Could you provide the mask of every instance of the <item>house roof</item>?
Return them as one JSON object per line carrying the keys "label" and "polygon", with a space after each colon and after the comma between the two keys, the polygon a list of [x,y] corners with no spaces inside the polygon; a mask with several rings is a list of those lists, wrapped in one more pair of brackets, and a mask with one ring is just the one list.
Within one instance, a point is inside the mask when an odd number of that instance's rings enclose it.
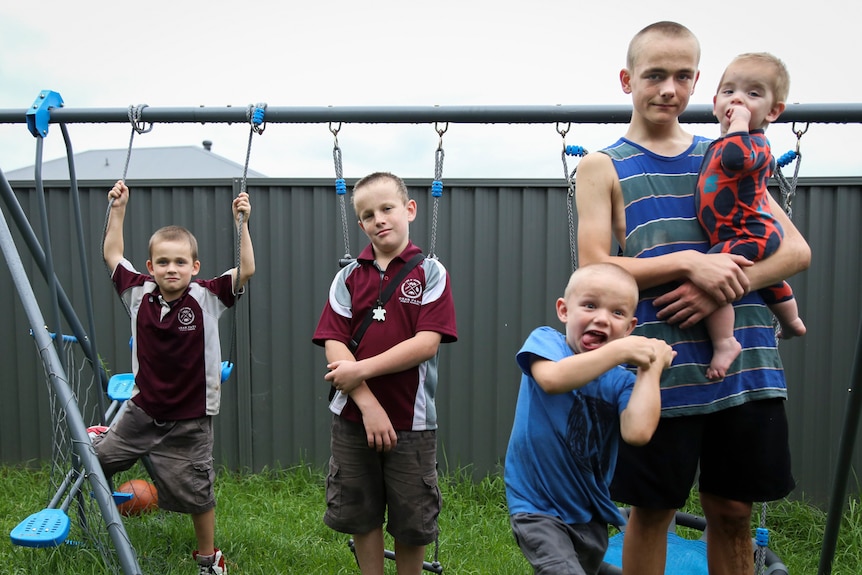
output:
{"label": "house roof", "polygon": [[[142,180],[234,178],[242,177],[244,166],[211,152],[208,140],[203,147],[185,146],[137,148],[132,152],[126,178]],[[74,154],[74,164],[77,180],[112,180],[120,178],[126,162],[127,149],[104,149],[81,152]],[[69,180],[68,160],[64,157],[59,159],[43,162],[41,174],[43,180]],[[34,166],[29,166],[4,173],[8,180],[31,180],[35,179]],[[247,176],[253,178],[264,178],[264,174],[248,169]]]}

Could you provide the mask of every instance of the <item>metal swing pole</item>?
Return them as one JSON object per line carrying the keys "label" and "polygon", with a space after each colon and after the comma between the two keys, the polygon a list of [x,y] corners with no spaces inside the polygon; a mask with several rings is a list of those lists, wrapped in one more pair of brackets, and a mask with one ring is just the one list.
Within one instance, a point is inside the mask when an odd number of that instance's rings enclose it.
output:
{"label": "metal swing pole", "polygon": [[[130,543],[119,514],[111,496],[107,481],[87,436],[86,428],[72,393],[67,384],[63,364],[44,327],[45,321],[26,273],[5,218],[0,211],[0,249],[5,257],[12,279],[15,284],[22,305],[30,323],[42,361],[48,371],[50,381],[62,406],[75,406],[65,411],[69,431],[72,437],[75,453],[80,458],[92,488],[92,496],[97,500],[124,574],[129,575],[140,575],[141,571],[133,548]],[[59,333],[55,339],[61,339]]]}
{"label": "metal swing pole", "polygon": [[[462,106],[307,106],[302,107],[270,106],[266,111],[267,123],[372,123],[415,124],[441,122],[471,124],[521,124],[567,122],[586,124],[629,123],[632,109],[630,105],[528,105]],[[199,106],[195,107],[148,107],[141,116],[142,121],[164,123],[245,123],[247,110],[238,106]],[[776,123],[802,122],[823,123],[862,123],[862,103],[837,103],[833,104],[789,104]],[[67,108],[53,109],[48,121],[52,123],[124,123],[128,121],[127,108]],[[690,105],[680,117],[681,123],[715,124],[711,105]],[[23,123],[26,109],[0,109],[0,123]]]}
{"label": "metal swing pole", "polygon": [[862,407],[862,315],[860,321],[857,337],[857,344],[852,375],[848,391],[850,395],[845,414],[844,426],[839,446],[839,454],[824,534],[818,571],[818,575],[827,575],[831,573],[838,535],[845,505],[846,490],[850,468]]}
{"label": "metal swing pole", "polygon": [[[96,340],[95,320],[88,262],[86,254],[86,246],[84,235],[79,192],[75,170],[74,156],[70,137],[66,124],[60,124],[65,144],[70,178],[70,188],[77,241],[79,250],[79,262],[82,272],[84,297],[89,330],[90,345],[85,353],[89,359],[93,372],[98,375],[102,384],[101,371],[104,371],[98,356]],[[104,391],[96,396],[100,414],[105,414],[107,407],[105,403],[105,392],[108,385],[104,384],[99,386]]]}
{"label": "metal swing pole", "polygon": [[[65,291],[57,278],[50,275],[46,260],[45,253],[3,172],[0,169],[0,195],[6,206],[33,258],[46,281],[54,281],[57,285],[60,308],[84,352],[88,356],[92,355],[90,341]],[[99,375],[103,387],[107,386],[108,377],[100,364],[94,367]]]}

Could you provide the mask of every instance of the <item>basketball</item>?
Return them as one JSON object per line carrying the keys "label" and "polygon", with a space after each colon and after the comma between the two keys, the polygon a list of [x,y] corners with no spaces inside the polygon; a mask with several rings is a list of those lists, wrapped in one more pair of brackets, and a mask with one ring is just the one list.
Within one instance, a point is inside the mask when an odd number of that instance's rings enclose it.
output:
{"label": "basketball", "polygon": [[133,479],[122,484],[117,491],[123,493],[130,493],[134,496],[129,500],[118,505],[118,509],[120,513],[127,516],[136,515],[156,509],[158,506],[158,495],[156,487],[153,483],[139,479]]}

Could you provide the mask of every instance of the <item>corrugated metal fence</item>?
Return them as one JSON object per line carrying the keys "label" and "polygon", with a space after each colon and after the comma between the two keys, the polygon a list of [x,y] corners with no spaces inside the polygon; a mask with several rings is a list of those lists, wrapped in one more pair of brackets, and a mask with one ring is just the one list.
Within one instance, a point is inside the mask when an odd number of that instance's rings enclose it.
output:
{"label": "corrugated metal fence", "polygon": [[[566,214],[567,190],[562,181],[447,180],[439,212],[436,253],[452,274],[460,341],[442,347],[438,405],[441,421],[439,444],[443,468],[469,467],[476,476],[497,472],[505,452],[520,378],[513,356],[530,330],[540,324],[557,325],[553,303],[562,290],[571,268],[568,224]],[[249,180],[253,209],[250,223],[258,270],[234,318],[229,311],[222,323],[224,356],[235,329],[237,370],[224,389],[221,414],[217,419],[216,457],[219,465],[253,470],[304,463],[323,465],[329,456],[324,353],[309,341],[344,249],[339,209],[331,180]],[[828,497],[838,450],[862,304],[859,224],[862,219],[862,183],[857,179],[800,180],[793,217],[814,250],[811,269],[791,280],[810,333],[780,345],[791,391],[788,405],[797,494],[821,503]],[[201,277],[211,277],[233,265],[233,231],[229,206],[240,185],[237,181],[130,182],[132,197],[126,223],[126,255],[143,270],[150,233],[159,226],[174,222],[192,228],[200,242]],[[7,326],[0,331],[0,462],[13,463],[48,459],[51,445],[44,372],[28,332],[29,327],[8,274],[0,274],[0,312]],[[99,253],[110,182],[79,183],[87,257],[94,298],[96,343],[101,358],[112,372],[130,371],[128,317],[112,289]],[[45,191],[56,272],[82,323],[86,326],[83,282],[68,184],[47,182]],[[410,235],[419,246],[428,247],[431,219],[429,182],[407,181],[420,209]],[[45,315],[49,317],[48,287],[11,220],[10,226]],[[25,213],[40,238],[37,196],[31,183],[12,183]],[[364,244],[348,206],[351,253],[355,256]],[[862,446],[853,460],[857,469],[862,461]]]}

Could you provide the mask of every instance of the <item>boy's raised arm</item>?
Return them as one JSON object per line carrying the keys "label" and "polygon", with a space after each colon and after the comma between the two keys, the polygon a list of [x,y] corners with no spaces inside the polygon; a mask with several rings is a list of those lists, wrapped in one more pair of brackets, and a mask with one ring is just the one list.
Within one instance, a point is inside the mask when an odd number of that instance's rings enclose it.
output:
{"label": "boy's raised arm", "polygon": [[112,273],[124,256],[124,249],[123,226],[126,208],[129,198],[129,190],[123,181],[118,180],[107,195],[111,201],[110,213],[108,218],[103,247],[103,256],[106,264]]}
{"label": "boy's raised arm", "polygon": [[236,269],[234,269],[235,283],[235,292],[238,293],[249,279],[255,274],[255,260],[253,247],[248,226],[251,210],[250,202],[247,192],[242,192],[233,200],[232,209],[234,220],[238,221],[239,213],[243,212],[244,224],[241,229],[240,246],[240,271],[241,277],[236,278]]}
{"label": "boy's raised arm", "polygon": [[621,364],[630,364],[641,367],[647,367],[656,361],[658,350],[665,346],[664,342],[637,336],[627,336],[609,342],[597,349],[581,353],[576,353],[558,361],[554,361],[534,356],[531,367],[532,376],[540,387],[548,394],[566,393],[584,386],[612,368]]}

